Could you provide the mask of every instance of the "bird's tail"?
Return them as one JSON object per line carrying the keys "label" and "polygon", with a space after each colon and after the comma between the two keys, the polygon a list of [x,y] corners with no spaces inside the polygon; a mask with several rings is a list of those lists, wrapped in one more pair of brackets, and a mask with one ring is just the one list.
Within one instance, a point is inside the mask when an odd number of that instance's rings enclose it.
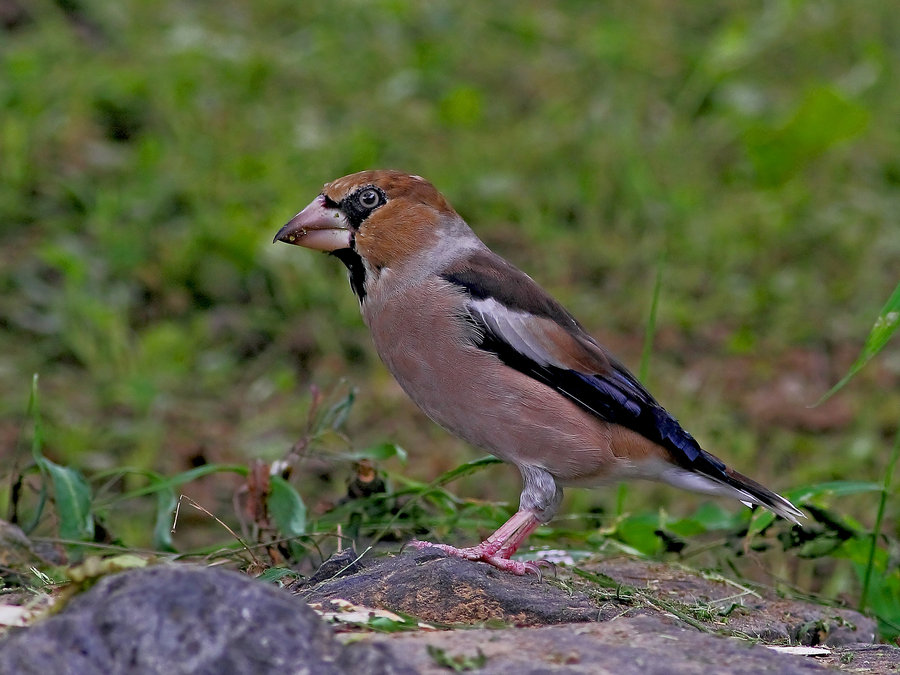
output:
{"label": "bird's tail", "polygon": [[796,524],[800,524],[799,518],[805,518],[804,514],[788,500],[753,480],[733,470],[717,457],[703,450],[691,434],[684,430],[675,418],[657,404],[646,408],[642,414],[653,422],[646,425],[654,434],[658,443],[670,451],[675,466],[664,470],[659,478],[668,483],[694,491],[733,497],[748,505],[759,505]]}
{"label": "bird's tail", "polygon": [[746,476],[730,468],[726,468],[723,482],[741,494],[736,496],[747,505],[757,504],[800,526],[799,518],[806,518],[805,514],[785,498]]}
{"label": "bird's tail", "polygon": [[736,498],[748,506],[759,505],[792,522],[799,525],[800,519],[807,517],[788,500],[755,481],[728,467],[716,457],[698,448],[698,454],[694,462],[689,466],[671,467],[663,471],[659,478],[663,481],[682,488],[698,492]]}

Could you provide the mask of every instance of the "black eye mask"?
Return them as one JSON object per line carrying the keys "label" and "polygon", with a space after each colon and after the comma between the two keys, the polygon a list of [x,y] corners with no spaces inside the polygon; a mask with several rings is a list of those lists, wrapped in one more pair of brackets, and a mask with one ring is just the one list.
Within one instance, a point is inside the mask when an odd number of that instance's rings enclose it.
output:
{"label": "black eye mask", "polygon": [[[360,188],[349,195],[342,200],[339,205],[342,211],[345,215],[349,223],[354,229],[358,229],[366,218],[375,210],[387,202],[386,196],[383,190],[376,186],[368,185]],[[369,207],[362,205],[360,197],[363,193],[370,190],[376,191],[378,198],[377,202],[373,205]]]}

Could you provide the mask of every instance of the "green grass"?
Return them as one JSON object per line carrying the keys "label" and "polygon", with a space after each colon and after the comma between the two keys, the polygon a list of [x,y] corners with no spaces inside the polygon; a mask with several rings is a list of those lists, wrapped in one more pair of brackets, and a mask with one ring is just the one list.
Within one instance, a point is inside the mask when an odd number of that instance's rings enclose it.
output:
{"label": "green grass", "polygon": [[[94,515],[102,516],[110,545],[200,550],[231,539],[209,516],[187,514],[169,541],[162,515],[182,490],[236,529],[231,501],[253,459],[276,460],[310,432],[311,383],[331,393],[348,381],[359,394],[345,425],[322,424],[291,477],[313,532],[333,532],[338,522],[370,535],[391,520],[373,506],[335,505],[356,457],[387,442],[402,444],[410,455],[376,459],[402,501],[477,454],[437,429],[409,404],[376,358],[339,264],[320,255],[270,243],[274,232],[330,179],[365,167],[398,167],[430,178],[487,242],[546,286],[636,371],[646,369],[652,391],[709,449],[778,491],[842,480],[883,486],[900,407],[900,369],[891,346],[821,408],[809,409],[849,368],[885,298],[897,284],[900,198],[900,100],[896,95],[899,17],[888,4],[839,2],[585,3],[221,2],[34,2],[22,3],[29,19],[0,32],[0,456],[9,479],[28,470],[22,493],[35,512],[44,474],[75,486],[86,476]],[[665,547],[656,529],[681,537],[732,536],[749,514],[666,488],[634,485],[616,509],[616,491],[569,491],[564,518],[543,539],[595,546],[601,531],[638,550],[659,554]],[[858,603],[875,519],[883,536],[873,555],[875,570],[891,571],[900,505],[885,490],[810,497],[854,533],[826,557],[798,558],[803,542],[779,541],[770,527],[762,567],[787,585]],[[515,471],[493,466],[415,505],[396,537],[422,526],[469,539],[489,531],[519,494]],[[895,573],[869,575],[869,605],[887,615],[898,584]],[[33,374],[40,374],[40,459],[34,453],[28,403]],[[59,524],[45,510],[34,535],[57,536]],[[848,531],[816,520],[814,542]],[[282,490],[283,525],[291,530],[292,496]],[[753,575],[755,564],[721,560]]]}

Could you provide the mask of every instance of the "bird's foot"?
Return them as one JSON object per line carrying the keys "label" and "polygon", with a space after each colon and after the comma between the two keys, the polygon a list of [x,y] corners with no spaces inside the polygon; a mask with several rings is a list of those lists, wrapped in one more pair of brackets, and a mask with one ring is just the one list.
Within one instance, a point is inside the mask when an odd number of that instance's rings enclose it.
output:
{"label": "bird's foot", "polygon": [[502,547],[492,542],[485,542],[473,547],[459,548],[444,544],[436,544],[424,541],[414,540],[408,544],[417,550],[432,547],[443,551],[450,556],[468,560],[484,562],[503,571],[522,576],[528,574],[536,574],[540,580],[543,576],[542,568],[549,568],[555,570],[553,563],[544,560],[528,561],[517,561],[509,559],[508,555],[504,555]]}

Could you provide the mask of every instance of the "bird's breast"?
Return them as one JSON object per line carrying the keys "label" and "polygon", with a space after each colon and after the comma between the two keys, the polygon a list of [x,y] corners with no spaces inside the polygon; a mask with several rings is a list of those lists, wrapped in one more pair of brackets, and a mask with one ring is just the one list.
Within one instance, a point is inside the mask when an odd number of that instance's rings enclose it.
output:
{"label": "bird's breast", "polygon": [[465,318],[465,296],[441,280],[431,280],[412,288],[405,289],[389,294],[371,293],[362,307],[363,316],[370,329],[377,352],[407,394],[431,416],[452,405],[454,401],[445,402],[448,394],[471,386],[467,374],[459,370],[461,360],[466,365],[473,365],[481,358],[474,346],[474,328]]}

